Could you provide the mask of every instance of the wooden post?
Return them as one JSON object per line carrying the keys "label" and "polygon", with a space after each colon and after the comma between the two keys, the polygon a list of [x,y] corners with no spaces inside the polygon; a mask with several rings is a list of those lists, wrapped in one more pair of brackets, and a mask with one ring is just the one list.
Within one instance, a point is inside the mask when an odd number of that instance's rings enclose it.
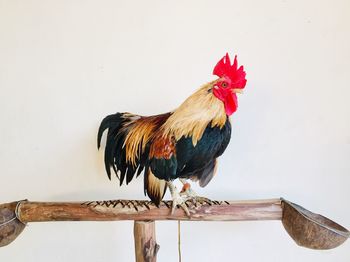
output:
{"label": "wooden post", "polygon": [[134,221],[134,230],[135,252],[135,262],[156,262],[156,256],[160,246],[156,243],[155,226],[155,221]]}

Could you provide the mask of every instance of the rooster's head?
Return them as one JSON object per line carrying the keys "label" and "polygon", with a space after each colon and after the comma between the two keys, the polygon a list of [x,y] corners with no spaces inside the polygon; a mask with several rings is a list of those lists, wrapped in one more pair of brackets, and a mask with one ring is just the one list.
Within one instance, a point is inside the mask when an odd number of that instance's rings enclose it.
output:
{"label": "rooster's head", "polygon": [[238,69],[237,59],[236,55],[232,65],[228,54],[226,54],[216,65],[212,73],[220,78],[215,82],[212,90],[215,97],[216,97],[223,102],[225,106],[225,110],[227,115],[232,115],[237,109],[238,104],[237,99],[236,93],[241,93],[245,86],[247,81],[245,77],[246,74],[242,65]]}

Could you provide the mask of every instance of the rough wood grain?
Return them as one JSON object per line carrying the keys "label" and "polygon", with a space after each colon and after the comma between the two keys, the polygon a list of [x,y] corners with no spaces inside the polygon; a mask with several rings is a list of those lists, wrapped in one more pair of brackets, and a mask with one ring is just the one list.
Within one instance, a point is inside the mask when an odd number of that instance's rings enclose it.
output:
{"label": "rough wood grain", "polygon": [[239,201],[218,201],[204,202],[195,204],[188,202],[191,217],[186,216],[183,210],[178,208],[172,216],[170,213],[171,201],[163,201],[158,208],[151,201],[121,200],[81,202],[76,203],[72,202],[22,202],[19,208],[19,217],[21,221],[26,222],[61,221],[103,221],[126,220],[144,221],[145,220],[180,220],[203,221],[232,221],[255,220],[280,220],[282,217],[281,199],[271,199],[269,200]]}
{"label": "rough wood grain", "polygon": [[134,231],[135,253],[135,262],[156,262],[156,256],[159,249],[159,245],[156,242],[155,225],[155,221],[134,221]]}
{"label": "rough wood grain", "polygon": [[[25,223],[30,222],[57,221],[106,221],[125,220],[144,221],[153,220],[222,221],[265,220],[281,220],[287,231],[297,244],[314,249],[327,249],[334,248],[345,242],[349,238],[350,233],[347,229],[327,218],[309,211],[298,205],[283,199],[271,199],[269,200],[237,201],[213,201],[205,200],[200,203],[187,202],[191,217],[186,216],[182,209],[176,209],[175,214],[170,214],[171,201],[163,201],[158,208],[149,201],[125,200],[94,201],[86,202],[30,202],[25,200],[6,204],[0,204],[0,247],[9,244],[22,232]],[[147,254],[153,245],[149,241]]]}

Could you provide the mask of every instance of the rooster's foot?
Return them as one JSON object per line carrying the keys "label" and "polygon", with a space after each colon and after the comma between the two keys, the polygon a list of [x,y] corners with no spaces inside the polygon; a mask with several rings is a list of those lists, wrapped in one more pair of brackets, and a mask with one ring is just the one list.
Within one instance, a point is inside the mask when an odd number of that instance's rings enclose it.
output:
{"label": "rooster's foot", "polygon": [[198,203],[201,204],[206,203],[210,205],[212,204],[212,201],[209,199],[208,198],[199,196],[191,187],[191,185],[183,179],[181,179],[179,180],[183,183],[183,187],[180,193],[180,195],[186,198],[186,200],[191,200],[193,204],[197,205]]}
{"label": "rooster's foot", "polygon": [[184,211],[188,217],[190,217],[190,213],[188,208],[186,204],[187,198],[180,195],[177,190],[175,186],[174,186],[171,181],[167,182],[171,194],[172,200],[172,204],[171,215],[173,215],[177,206],[181,207]]}

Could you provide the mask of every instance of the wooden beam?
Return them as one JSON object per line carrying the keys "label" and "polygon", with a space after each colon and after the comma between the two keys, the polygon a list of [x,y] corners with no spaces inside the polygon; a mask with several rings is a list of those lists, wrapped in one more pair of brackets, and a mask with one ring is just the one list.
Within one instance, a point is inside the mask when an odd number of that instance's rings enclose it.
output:
{"label": "wooden beam", "polygon": [[171,201],[162,201],[159,208],[149,201],[123,200],[100,201],[84,202],[22,202],[18,210],[19,220],[23,222],[64,221],[104,221],[127,220],[143,221],[148,220],[179,220],[202,221],[233,221],[256,220],[281,220],[282,216],[281,199],[272,199],[268,200],[238,201],[219,201],[203,202],[195,204],[191,202],[187,202],[191,215],[189,218],[182,209],[178,208],[173,214],[170,214]]}
{"label": "wooden beam", "polygon": [[[267,200],[237,201],[203,201],[199,203],[186,202],[190,211],[190,217],[181,209],[176,209],[174,214],[170,214],[171,206],[171,201],[162,201],[158,207],[149,201],[125,200],[94,201],[86,202],[39,202],[19,201],[0,205],[0,247],[10,244],[22,231],[26,223],[31,222],[58,221],[110,221],[125,220],[144,221],[167,220],[210,221],[233,221],[256,220],[281,220],[286,230],[296,243],[307,248],[320,249],[330,249],[339,246],[349,238],[350,233],[346,228],[323,216],[312,212],[296,204],[283,199],[271,199]],[[135,237],[139,236],[139,231],[146,230],[155,243],[155,238],[152,229],[152,225],[145,225],[146,221],[139,224],[135,223]],[[144,253],[146,243],[141,240],[140,246]],[[156,246],[154,243],[153,251]]]}

